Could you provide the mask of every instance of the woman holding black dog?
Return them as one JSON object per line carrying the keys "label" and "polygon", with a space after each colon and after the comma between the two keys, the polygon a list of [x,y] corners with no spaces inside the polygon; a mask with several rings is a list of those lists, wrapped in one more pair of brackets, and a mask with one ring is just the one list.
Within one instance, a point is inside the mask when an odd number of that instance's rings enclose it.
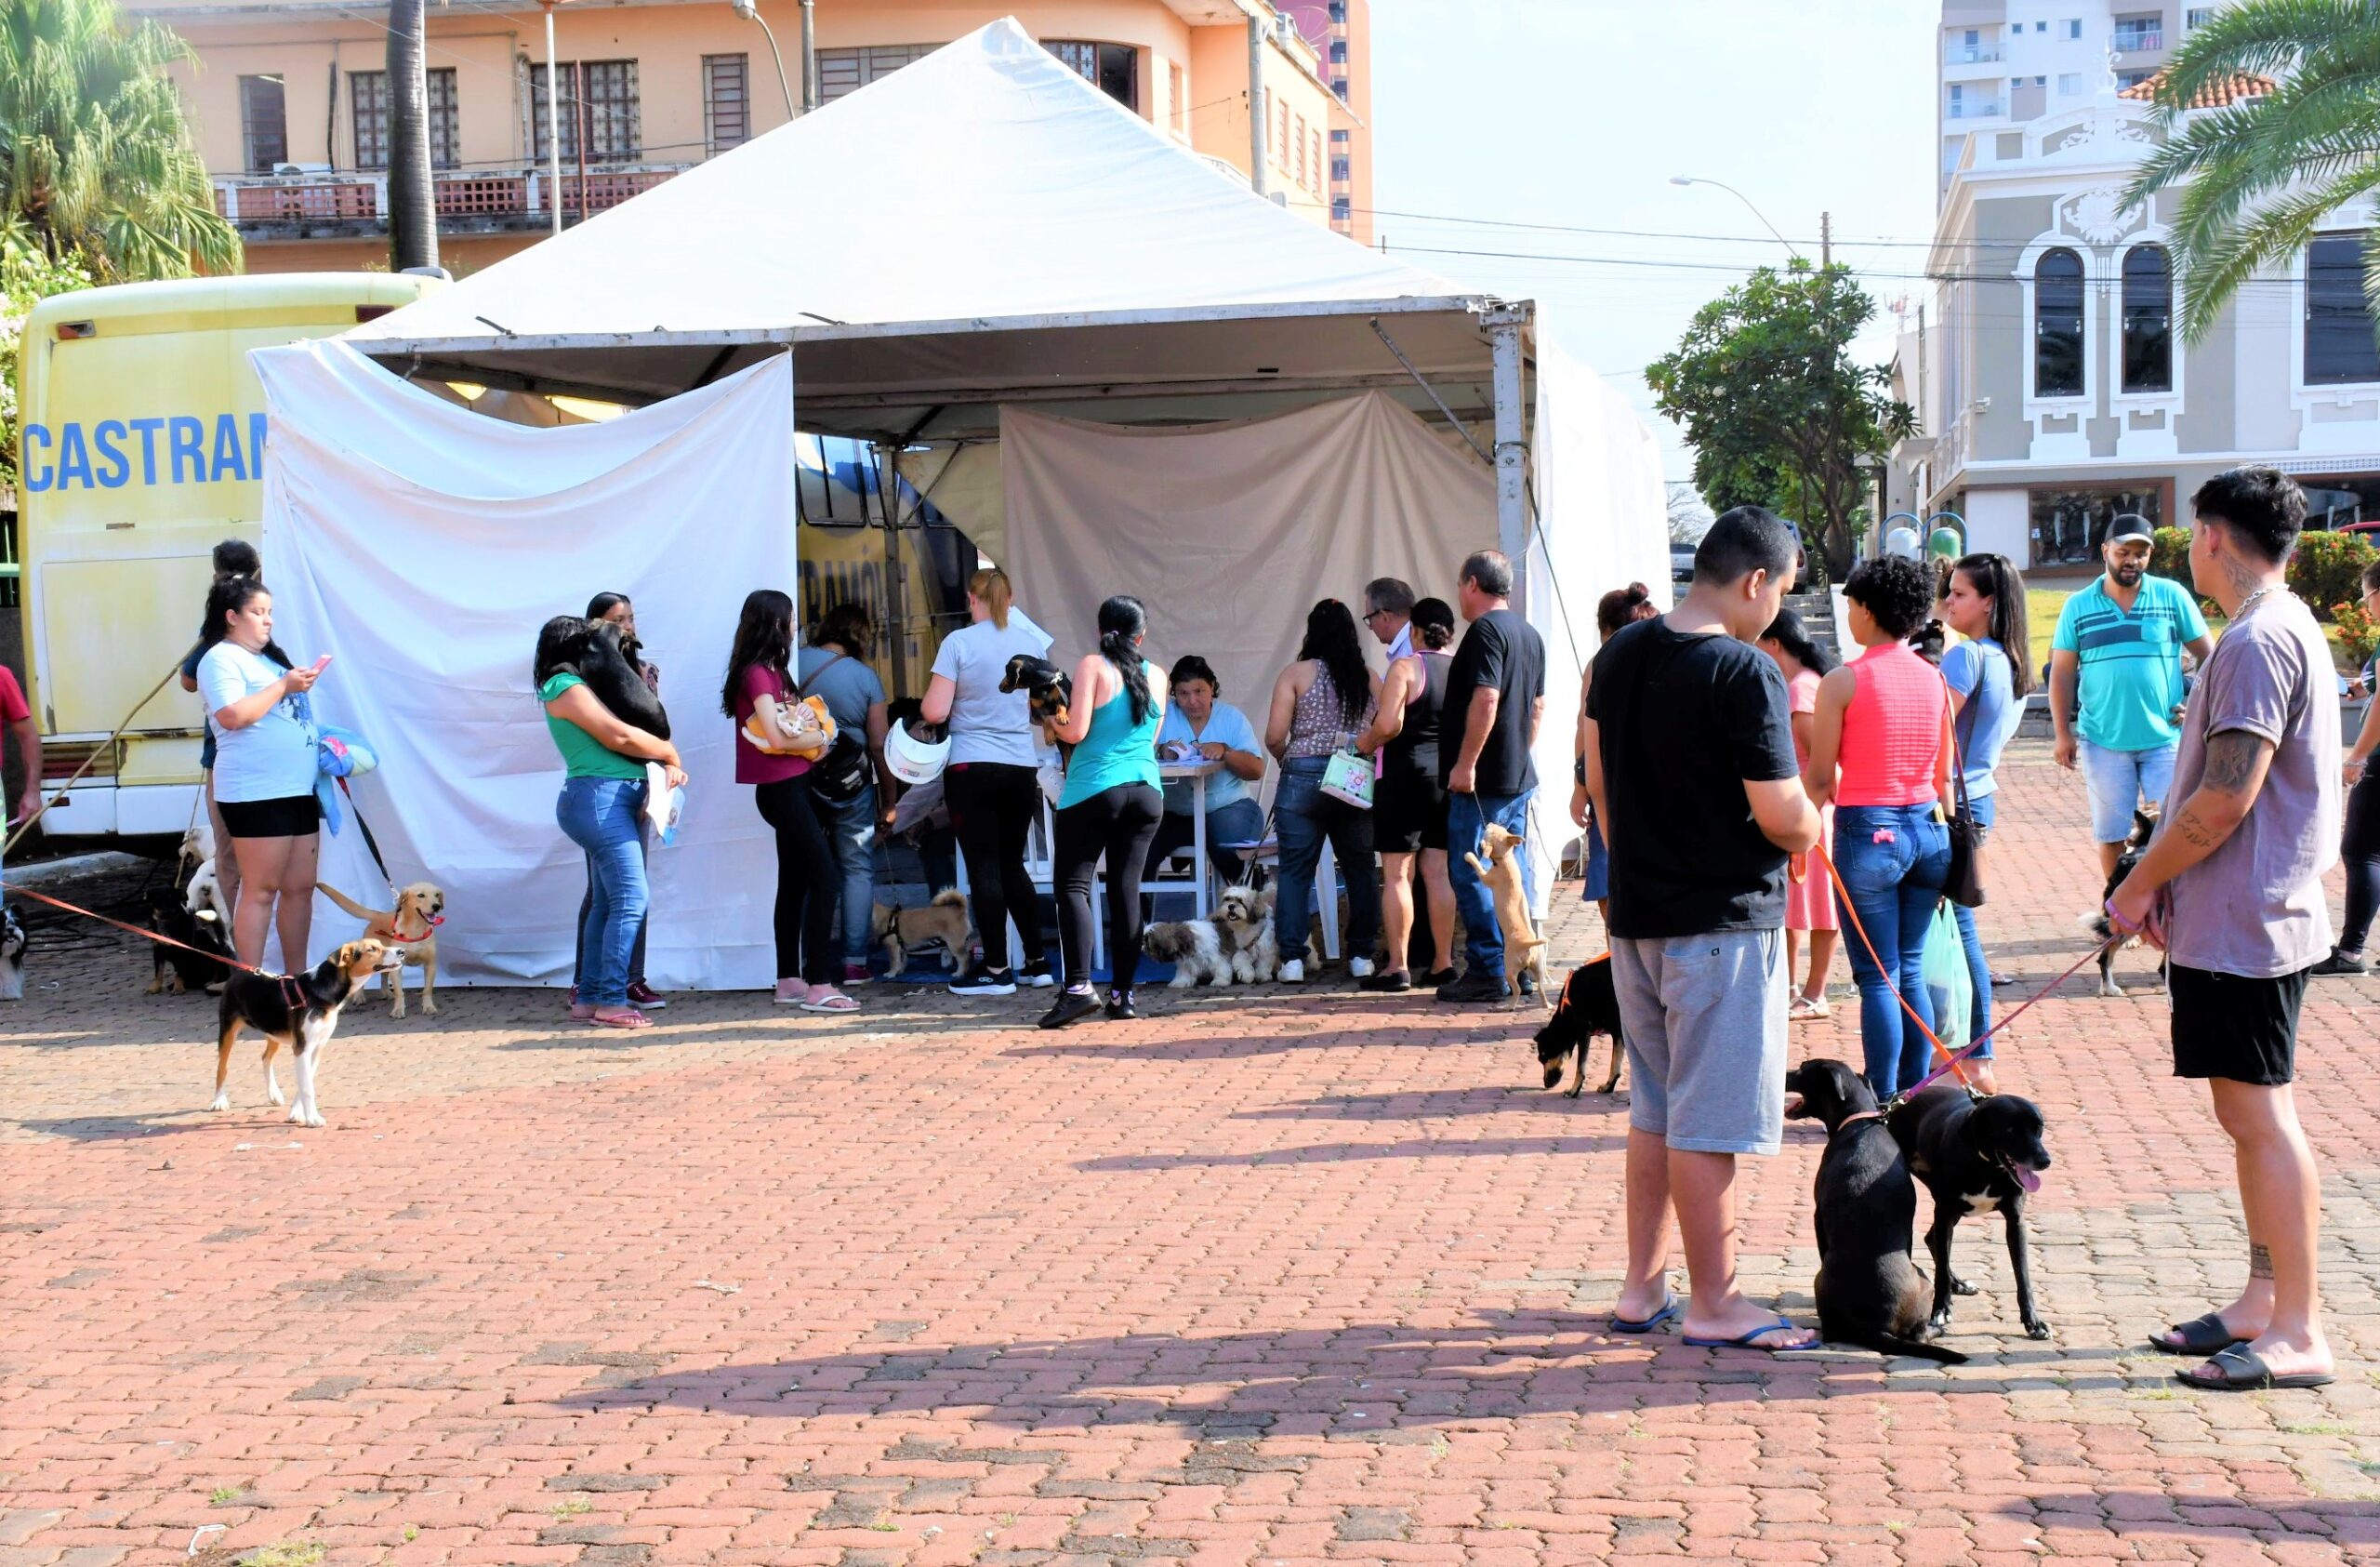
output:
{"label": "woman holding black dog", "polygon": [[549,620],[539,631],[532,672],[550,735],[565,764],[565,779],[555,806],[558,824],[585,857],[591,893],[579,926],[586,970],[571,1006],[572,1018],[597,1027],[639,1030],[652,1024],[631,1002],[628,990],[631,959],[648,904],[643,840],[648,788],[646,764],[661,763],[671,788],[682,787],[686,777],[674,744],[626,721],[599,699],[574,665],[585,653],[593,621],[565,615]]}
{"label": "woman holding black dog", "polygon": [[1835,803],[1834,855],[1856,927],[1846,944],[1860,995],[1866,1075],[1880,1101],[1921,1079],[1927,1069],[1932,1012],[1921,958],[1928,925],[1943,895],[1951,858],[1947,821],[1951,806],[1951,699],[1942,676],[1907,643],[1934,603],[1934,578],[1919,563],[1890,556],[1860,564],[1844,582],[1849,634],[1866,652],[1820,681],[1805,783],[1815,803]]}
{"label": "woman holding black dog", "polygon": [[[595,594],[588,604],[587,620],[620,627],[623,651],[645,686],[658,698],[660,671],[644,657],[637,635],[633,606],[628,595],[609,591]],[[628,996],[630,1003],[646,1011],[666,1007],[667,1003],[647,983],[646,960],[650,913],[649,903],[645,914],[638,921],[630,961]],[[580,931],[574,965],[571,1005],[578,1005],[578,990],[586,982],[586,928],[593,907],[594,884],[591,873],[579,912]],[[639,850],[649,865],[650,831],[648,823],[640,832]]]}
{"label": "woman holding black dog", "polygon": [[778,870],[773,924],[776,963],[775,1003],[814,1012],[841,1013],[858,1011],[858,1003],[837,988],[842,955],[836,933],[837,875],[828,842],[813,800],[808,777],[813,764],[803,756],[763,750],[742,732],[757,714],[765,729],[783,731],[779,714],[796,701],[789,664],[794,653],[793,603],[783,591],[762,589],[749,592],[742,608],[721,691],[721,710],[737,724],[735,781],[754,786],[756,806],[775,837]]}

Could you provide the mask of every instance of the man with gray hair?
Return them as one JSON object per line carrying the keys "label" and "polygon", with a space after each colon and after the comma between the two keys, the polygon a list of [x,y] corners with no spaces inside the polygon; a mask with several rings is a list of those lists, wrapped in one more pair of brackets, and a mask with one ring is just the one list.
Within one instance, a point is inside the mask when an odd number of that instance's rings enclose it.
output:
{"label": "man with gray hair", "polygon": [[[1474,1004],[1501,1002],[1509,994],[1504,976],[1504,936],[1498,923],[1493,892],[1471,867],[1469,856],[1483,856],[1482,835],[1491,820],[1524,839],[1537,777],[1531,758],[1543,709],[1545,657],[1541,638],[1508,605],[1514,580],[1511,561],[1498,551],[1481,551],[1466,558],[1460,571],[1458,608],[1469,626],[1447,673],[1445,715],[1454,744],[1440,745],[1441,779],[1449,794],[1448,846],[1450,878],[1466,933],[1467,970],[1435,990],[1440,1003]],[[1523,847],[1520,854],[1525,889],[1535,903],[1534,847]]]}
{"label": "man with gray hair", "polygon": [[1382,577],[1368,583],[1364,591],[1366,613],[1363,618],[1365,626],[1385,647],[1385,658],[1390,664],[1412,656],[1410,620],[1417,595],[1408,583],[1392,577]]}

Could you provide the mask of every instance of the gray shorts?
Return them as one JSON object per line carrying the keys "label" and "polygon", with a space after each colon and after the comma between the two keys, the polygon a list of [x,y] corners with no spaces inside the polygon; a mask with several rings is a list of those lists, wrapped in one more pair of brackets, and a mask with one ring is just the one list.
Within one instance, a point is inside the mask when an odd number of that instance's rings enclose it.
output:
{"label": "gray shorts", "polygon": [[1629,1057],[1630,1126],[1662,1136],[1673,1150],[1772,1155],[1780,1149],[1788,1062],[1787,978],[1782,932],[1765,929],[1654,939],[1615,938],[1611,944],[1612,968]]}

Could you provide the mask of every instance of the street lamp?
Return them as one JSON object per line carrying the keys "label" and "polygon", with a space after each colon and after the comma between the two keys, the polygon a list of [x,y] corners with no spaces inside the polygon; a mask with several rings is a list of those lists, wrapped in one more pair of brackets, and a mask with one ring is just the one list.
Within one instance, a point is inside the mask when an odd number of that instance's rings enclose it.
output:
{"label": "street lamp", "polygon": [[796,109],[784,69],[781,56],[772,31],[758,10],[757,0],[731,0],[732,8],[736,16],[759,25],[769,46],[786,104],[788,120],[798,117],[800,112]]}
{"label": "street lamp", "polygon": [[1671,177],[1670,183],[1677,186],[1708,185],[1726,192],[1741,202],[1796,259],[1805,259],[1803,255],[1760,211],[1748,198],[1730,185],[1711,179],[1680,175]]}

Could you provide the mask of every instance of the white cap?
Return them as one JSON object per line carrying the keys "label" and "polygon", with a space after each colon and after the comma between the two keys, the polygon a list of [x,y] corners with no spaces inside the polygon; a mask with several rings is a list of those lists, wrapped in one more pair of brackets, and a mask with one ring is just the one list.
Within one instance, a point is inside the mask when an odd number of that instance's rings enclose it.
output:
{"label": "white cap", "polygon": [[949,759],[950,742],[947,738],[933,744],[923,742],[911,734],[906,724],[894,724],[890,727],[885,745],[886,765],[894,777],[912,786],[926,782],[941,774]]}

